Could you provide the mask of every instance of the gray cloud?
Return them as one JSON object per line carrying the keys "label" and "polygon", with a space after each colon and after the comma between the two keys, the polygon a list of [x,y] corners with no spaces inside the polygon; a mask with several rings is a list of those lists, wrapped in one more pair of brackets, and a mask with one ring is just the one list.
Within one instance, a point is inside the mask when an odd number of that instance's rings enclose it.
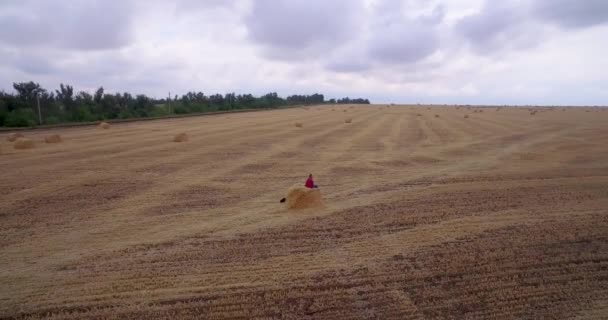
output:
{"label": "gray cloud", "polygon": [[347,73],[354,73],[369,70],[373,65],[359,57],[351,58],[347,58],[341,57],[337,59],[333,59],[329,61],[325,64],[325,68],[331,71]]}
{"label": "gray cloud", "polygon": [[235,0],[207,0],[203,1],[197,0],[176,0],[176,10],[179,12],[185,11],[190,12],[194,11],[211,9],[227,7],[231,7],[235,5]]}
{"label": "gray cloud", "polygon": [[325,54],[330,50],[339,46],[349,39],[354,37],[359,33],[356,18],[362,7],[360,1],[344,0],[327,1],[319,0],[295,0],[291,1],[281,0],[259,0],[254,2],[250,13],[245,19],[245,24],[248,30],[249,37],[254,43],[263,46],[265,55],[275,58],[289,59],[315,58]]}
{"label": "gray cloud", "polygon": [[329,70],[340,72],[358,72],[371,69],[375,66],[393,65],[397,66],[416,63],[430,56],[441,47],[438,27],[443,21],[443,7],[437,6],[429,15],[420,15],[414,18],[403,15],[412,8],[406,3],[394,1],[380,1],[375,7],[363,39],[350,45],[346,50],[340,50],[334,55],[329,60],[325,65]]}
{"label": "gray cloud", "polygon": [[387,24],[380,27],[374,31],[374,35],[369,44],[369,56],[375,61],[386,63],[410,63],[418,61],[430,55],[438,49],[439,45],[439,40],[437,32],[432,25],[424,23],[420,21],[409,21],[403,20],[400,22]]}
{"label": "gray cloud", "polygon": [[458,22],[455,28],[457,33],[461,34],[476,51],[482,53],[486,53],[506,48],[517,48],[534,46],[538,42],[539,38],[538,30],[529,27],[529,8],[516,1],[504,1],[498,2],[490,1],[486,1],[482,9],[479,13],[465,17]]}
{"label": "gray cloud", "polygon": [[490,1],[486,0],[480,12],[461,19],[455,26],[455,30],[466,39],[469,44],[479,53],[486,53],[506,49],[519,49],[533,47],[545,41],[547,37],[543,31],[543,27],[555,25],[565,29],[584,28],[608,22],[608,2],[604,0],[589,0],[585,1],[569,0],[535,0],[524,2],[515,0],[499,1]]}
{"label": "gray cloud", "polygon": [[132,30],[131,19],[134,12],[132,4],[128,1],[117,1],[87,0],[56,3],[45,1],[38,1],[8,2],[0,5],[0,42],[14,47],[49,47],[82,50],[112,49],[127,45],[132,37]]}
{"label": "gray cloud", "polygon": [[582,1],[574,0],[534,0],[533,13],[540,18],[558,25],[565,28],[583,28],[601,24],[608,22],[608,1],[604,0],[586,0]]}
{"label": "gray cloud", "polygon": [[44,57],[39,55],[25,54],[18,54],[20,55],[13,56],[12,60],[15,66],[20,70],[26,73],[35,75],[46,74],[50,74],[60,71],[52,62],[48,57]]}

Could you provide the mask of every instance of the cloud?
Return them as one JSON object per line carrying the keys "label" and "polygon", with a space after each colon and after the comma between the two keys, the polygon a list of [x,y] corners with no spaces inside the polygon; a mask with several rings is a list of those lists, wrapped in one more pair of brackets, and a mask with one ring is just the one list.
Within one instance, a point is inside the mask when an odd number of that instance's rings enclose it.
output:
{"label": "cloud", "polygon": [[244,21],[248,31],[249,38],[253,43],[262,47],[264,55],[274,58],[289,60],[308,58],[316,58],[323,55],[357,35],[359,30],[356,18],[362,8],[362,3],[357,0],[336,0],[332,1],[314,0],[259,0],[253,2],[253,7]]}
{"label": "cloud", "polygon": [[127,91],[165,97],[169,91],[180,94],[191,89],[208,93],[237,91],[258,94],[275,91],[281,94],[324,92],[328,97],[368,96],[377,101],[411,102],[480,103],[604,102],[608,86],[605,57],[608,52],[604,39],[608,29],[608,2],[601,0],[576,1],[572,0],[340,0],[334,1],[312,0],[210,0],[206,1],[184,0],[169,1],[157,0],[84,0],[80,1],[4,0],[0,2],[0,89],[11,90],[11,82],[33,80],[50,89],[67,82],[78,90],[91,90],[102,85],[109,91]]}
{"label": "cloud", "polygon": [[457,33],[461,35],[476,52],[484,54],[507,49],[521,49],[535,46],[539,43],[542,37],[542,31],[538,27],[533,25],[534,21],[529,18],[530,9],[527,5],[517,1],[504,1],[498,2],[486,1],[480,12],[465,17],[456,23],[455,29]]}
{"label": "cloud", "polygon": [[418,63],[435,53],[440,47],[441,43],[439,31],[439,26],[443,20],[443,6],[436,6],[427,14],[412,14],[420,9],[409,3],[383,0],[376,3],[372,10],[364,33],[357,39],[331,55],[325,65],[330,70],[338,72],[359,72],[382,66],[401,66]]}
{"label": "cloud", "polygon": [[430,55],[438,49],[439,45],[439,37],[433,25],[420,21],[412,21],[403,20],[396,22],[392,22],[378,27],[374,30],[373,35],[368,44],[369,57],[377,62],[384,63],[412,63],[421,60]]}
{"label": "cloud", "polygon": [[584,28],[606,23],[608,22],[608,1],[602,0],[587,0],[583,1],[573,0],[535,0],[533,7],[533,13],[540,18],[564,28]]}
{"label": "cloud", "polygon": [[189,12],[201,10],[205,10],[218,8],[229,7],[233,7],[235,4],[235,0],[207,0],[203,1],[197,0],[177,0],[173,2],[175,2],[177,11],[182,13],[182,11]]}
{"label": "cloud", "polygon": [[547,40],[550,36],[549,27],[556,26],[565,29],[580,29],[602,24],[608,23],[608,2],[603,0],[590,0],[586,1],[568,0],[536,0],[528,1],[508,0],[499,2],[486,0],[481,10],[477,13],[466,16],[458,21],[455,28],[458,33],[479,53],[485,54],[503,50],[522,49],[534,47]]}
{"label": "cloud", "polygon": [[21,2],[11,1],[0,5],[0,42],[10,46],[22,48],[27,47],[46,47],[85,50],[95,50],[119,48],[128,45],[131,40],[133,7],[130,1],[85,0],[66,3],[57,3],[45,1],[25,1]]}

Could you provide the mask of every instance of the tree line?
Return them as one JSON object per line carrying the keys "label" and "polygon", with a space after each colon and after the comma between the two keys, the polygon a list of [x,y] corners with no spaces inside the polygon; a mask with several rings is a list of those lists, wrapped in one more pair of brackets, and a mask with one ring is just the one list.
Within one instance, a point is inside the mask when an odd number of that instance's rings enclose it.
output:
{"label": "tree line", "polygon": [[206,95],[202,92],[189,92],[183,95],[159,99],[154,99],[142,94],[133,95],[127,92],[121,93],[106,93],[103,87],[98,88],[93,94],[85,91],[75,93],[73,86],[61,84],[59,88],[53,91],[44,89],[37,83],[32,81],[28,82],[13,83],[14,93],[0,92],[0,127],[17,127],[34,126],[42,124],[56,124],[70,122],[85,122],[103,120],[166,116],[170,115],[246,109],[275,108],[297,105],[326,104],[370,104],[369,100],[360,98],[355,99],[347,98],[325,100],[324,94],[317,93],[310,95],[292,95],[282,99],[275,91],[258,97],[251,94],[239,94],[231,93]]}

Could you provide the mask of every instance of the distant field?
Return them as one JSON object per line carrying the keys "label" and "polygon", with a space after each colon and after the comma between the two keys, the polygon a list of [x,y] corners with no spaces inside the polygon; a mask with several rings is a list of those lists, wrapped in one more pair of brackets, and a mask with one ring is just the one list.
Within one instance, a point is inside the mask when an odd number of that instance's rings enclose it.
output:
{"label": "distant field", "polygon": [[[537,109],[536,115],[523,108],[324,106],[318,107],[115,124],[108,130],[90,127],[27,131],[23,134],[36,141],[35,149],[15,150],[4,132],[0,136],[0,317],[70,319],[95,318],[250,318],[317,319],[550,318],[608,319],[608,111],[588,108]],[[323,193],[325,208],[288,211],[279,201],[291,185],[303,182],[312,172]],[[61,134],[63,143],[44,144],[45,135]],[[175,144],[174,135],[186,131],[190,141]]]}

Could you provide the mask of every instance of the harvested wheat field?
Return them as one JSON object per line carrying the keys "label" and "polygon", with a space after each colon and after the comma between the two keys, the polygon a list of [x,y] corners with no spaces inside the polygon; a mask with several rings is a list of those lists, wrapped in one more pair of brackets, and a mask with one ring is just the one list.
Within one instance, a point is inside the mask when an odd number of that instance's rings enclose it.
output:
{"label": "harvested wheat field", "polygon": [[[88,127],[27,131],[26,136],[36,142],[51,134],[61,134],[63,144],[38,144],[31,150],[15,150],[4,133],[0,133],[0,163],[2,167],[0,203],[0,316],[33,319],[140,318],[275,319],[435,319],[439,318],[496,319],[607,319],[608,311],[608,112],[589,112],[584,108],[539,109],[534,117],[527,109],[502,107],[500,112],[484,112],[465,120],[470,111],[453,107],[399,106],[381,109],[376,106],[356,106],[348,111],[358,125],[344,125],[344,114],[323,106],[248,113],[114,124],[106,131]],[[292,211],[279,201],[293,184],[303,183],[310,172],[321,187],[323,206]],[[189,143],[173,143],[172,136],[188,131]],[[307,124],[294,131],[294,122]]]}

